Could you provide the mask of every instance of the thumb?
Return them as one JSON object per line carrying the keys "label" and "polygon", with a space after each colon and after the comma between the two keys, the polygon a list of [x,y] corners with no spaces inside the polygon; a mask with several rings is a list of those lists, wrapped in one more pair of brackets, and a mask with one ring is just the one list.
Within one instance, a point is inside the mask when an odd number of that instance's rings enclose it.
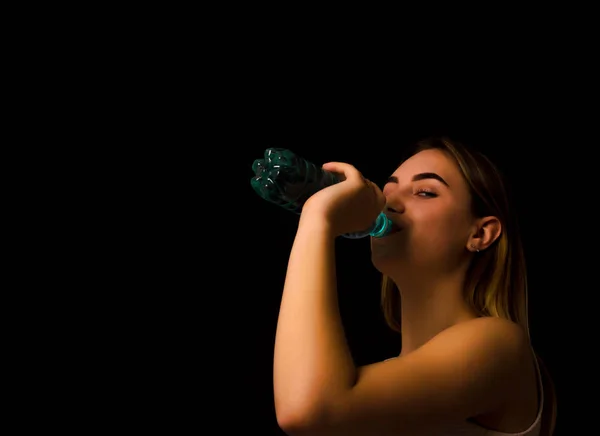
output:
{"label": "thumb", "polygon": [[359,174],[358,170],[353,166],[347,163],[342,162],[338,162],[332,161],[333,162],[328,162],[322,165],[322,168],[327,171],[333,172],[341,176],[341,180],[346,179],[350,176]]}

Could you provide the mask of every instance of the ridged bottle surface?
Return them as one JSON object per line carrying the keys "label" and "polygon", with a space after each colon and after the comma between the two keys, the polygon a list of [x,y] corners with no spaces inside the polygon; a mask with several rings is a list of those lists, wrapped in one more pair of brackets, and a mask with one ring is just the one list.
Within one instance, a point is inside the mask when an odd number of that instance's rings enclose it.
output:
{"label": "ridged bottle surface", "polygon": [[[296,214],[301,214],[302,207],[309,197],[318,191],[339,181],[335,174],[326,171],[289,150],[284,148],[267,148],[264,153],[264,157],[253,162],[252,169],[256,175],[251,179],[252,187],[260,197]],[[344,237],[354,239],[363,238],[368,236],[383,237],[391,231],[392,223],[382,212],[370,228],[360,232],[344,234]]]}

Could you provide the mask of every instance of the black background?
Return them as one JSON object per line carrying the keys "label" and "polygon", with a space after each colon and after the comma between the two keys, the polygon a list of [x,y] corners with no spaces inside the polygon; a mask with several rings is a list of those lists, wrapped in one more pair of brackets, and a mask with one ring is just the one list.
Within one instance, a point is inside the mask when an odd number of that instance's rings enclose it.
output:
{"label": "black background", "polygon": [[[280,435],[273,408],[272,364],[275,329],[287,261],[298,218],[258,197],[250,185],[252,163],[269,147],[285,147],[318,164],[331,160],[349,162],[379,184],[396,168],[401,148],[430,135],[447,135],[485,151],[508,176],[520,222],[529,269],[530,324],[533,344],[553,375],[558,393],[557,436],[584,433],[598,421],[588,397],[596,392],[596,342],[598,162],[598,85],[589,33],[598,27],[584,24],[585,10],[569,17],[562,6],[555,15],[549,8],[463,12],[466,24],[444,13],[378,15],[377,20],[338,12],[327,15],[318,10],[283,11],[251,4],[191,10],[110,10],[89,39],[67,31],[68,39],[82,45],[67,55],[76,67],[56,70],[78,98],[65,101],[59,81],[43,84],[60,96],[47,103],[61,136],[50,137],[43,128],[41,146],[53,152],[67,139],[76,141],[66,165],[82,173],[67,182],[82,190],[67,199],[77,210],[61,220],[76,240],[69,263],[52,255],[75,284],[76,296],[65,305],[78,322],[65,322],[65,334],[50,338],[50,347],[73,336],[67,360],[57,359],[61,372],[47,374],[58,390],[45,391],[61,423],[93,428],[161,430],[165,432]],[[359,365],[398,354],[399,340],[383,323],[379,306],[379,275],[370,262],[368,241],[337,240],[337,258],[341,310],[351,351]],[[69,405],[53,399],[69,375],[75,384]],[[37,373],[55,356],[48,354],[34,357]],[[33,71],[40,76],[55,66],[40,63]],[[66,104],[75,115],[67,116],[52,104]],[[44,275],[41,291],[53,298]],[[49,230],[64,248],[60,230]],[[85,26],[88,16],[75,17]],[[82,183],[87,174],[94,186]]]}
{"label": "black background", "polygon": [[[164,419],[168,428],[176,427],[280,435],[273,408],[272,363],[276,323],[288,257],[298,217],[262,199],[251,189],[252,164],[269,147],[284,147],[317,164],[332,160],[349,162],[379,185],[396,168],[402,148],[430,135],[447,135],[486,152],[507,176],[521,228],[529,271],[530,326],[533,344],[552,372],[558,392],[557,435],[569,434],[571,424],[586,426],[594,415],[585,413],[587,403],[576,392],[594,381],[587,369],[594,363],[593,312],[596,226],[593,213],[597,200],[594,164],[597,141],[595,117],[579,103],[592,101],[585,84],[555,76],[552,93],[537,74],[545,72],[543,66],[524,66],[508,74],[463,69],[449,78],[444,68],[420,70],[415,62],[406,65],[409,75],[376,62],[356,67],[351,58],[339,63],[319,57],[305,63],[292,55],[271,51],[272,59],[255,58],[253,48],[241,40],[222,53],[224,64],[212,63],[209,82],[187,75],[168,92],[177,96],[176,105],[167,97],[156,123],[142,125],[159,146],[144,150],[158,164],[145,170],[154,175],[147,217],[132,227],[152,225],[141,246],[152,260],[140,268],[139,277],[151,285],[144,298],[155,310],[142,314],[148,321],[140,326],[154,372],[152,382],[141,389],[154,401],[153,409],[142,416],[148,423]],[[371,266],[368,240],[351,241],[340,238],[337,242],[338,277],[341,308],[347,337],[357,365],[380,360],[399,353],[399,339],[384,325],[379,306],[379,273]]]}

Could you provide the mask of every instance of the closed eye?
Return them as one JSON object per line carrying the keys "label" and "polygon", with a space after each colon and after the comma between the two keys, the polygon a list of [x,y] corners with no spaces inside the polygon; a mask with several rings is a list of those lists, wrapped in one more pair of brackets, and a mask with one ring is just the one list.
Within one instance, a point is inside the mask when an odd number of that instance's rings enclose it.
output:
{"label": "closed eye", "polygon": [[423,189],[418,189],[415,195],[427,198],[434,198],[438,196],[437,194],[431,191]]}

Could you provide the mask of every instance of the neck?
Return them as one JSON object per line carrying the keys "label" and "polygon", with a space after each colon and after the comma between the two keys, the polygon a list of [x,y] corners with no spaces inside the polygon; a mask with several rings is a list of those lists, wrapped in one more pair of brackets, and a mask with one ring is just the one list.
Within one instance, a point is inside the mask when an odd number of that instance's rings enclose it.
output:
{"label": "neck", "polygon": [[425,282],[421,279],[412,281],[404,279],[398,281],[394,280],[400,290],[401,300],[401,306],[402,350],[400,355],[403,356],[415,350],[442,331],[451,326],[477,317],[475,313],[465,301],[463,296],[464,278],[464,273],[461,271],[447,276],[434,278]]}

